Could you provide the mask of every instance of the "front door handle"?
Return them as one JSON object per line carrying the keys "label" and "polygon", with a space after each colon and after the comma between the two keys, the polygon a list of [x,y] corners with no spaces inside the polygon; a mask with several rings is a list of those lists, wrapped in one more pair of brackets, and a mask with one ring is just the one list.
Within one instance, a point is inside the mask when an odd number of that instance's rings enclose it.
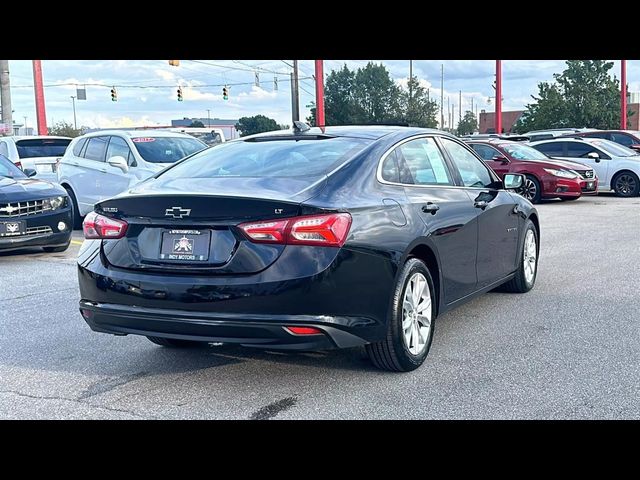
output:
{"label": "front door handle", "polygon": [[440,208],[437,204],[430,202],[428,202],[428,203],[422,206],[422,212],[426,213],[430,213],[434,216]]}
{"label": "front door handle", "polygon": [[488,205],[488,202],[483,200],[479,201],[474,202],[474,206],[475,208],[479,208],[484,210]]}

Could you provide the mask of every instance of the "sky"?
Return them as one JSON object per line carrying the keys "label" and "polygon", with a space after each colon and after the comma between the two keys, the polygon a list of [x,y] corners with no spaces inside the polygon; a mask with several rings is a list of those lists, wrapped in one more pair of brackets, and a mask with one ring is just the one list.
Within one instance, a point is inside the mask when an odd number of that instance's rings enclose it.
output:
{"label": "sky", "polygon": [[[72,60],[44,60],[42,64],[48,125],[63,120],[73,124],[72,95],[76,96],[76,86],[86,85],[87,101],[76,100],[77,125],[98,128],[168,125],[172,119],[200,117],[231,119],[260,114],[273,118],[280,124],[291,124],[290,60],[181,60],[178,67],[170,66],[167,60]],[[495,71],[495,60],[413,60],[413,73],[430,92],[431,98],[440,101],[440,66],[444,64],[444,93],[445,117],[447,110],[447,99],[456,106],[456,122],[458,117],[459,92],[462,91],[462,111],[469,110],[472,98],[478,110],[493,111],[494,99],[487,103],[488,97],[495,94],[492,87]],[[520,110],[532,101],[531,96],[537,93],[537,84],[542,81],[553,81],[553,73],[560,73],[566,64],[561,60],[510,60],[502,62],[503,88],[503,110]],[[15,60],[9,62],[14,123],[23,124],[26,116],[27,126],[35,126],[36,119],[31,60]],[[309,103],[315,100],[313,60],[299,60],[301,120],[309,115]],[[409,74],[409,60],[371,60],[385,65],[396,82],[405,85]],[[627,77],[631,92],[640,92],[640,61],[627,61]],[[367,64],[368,60],[324,60],[325,75],[345,64],[352,70]],[[110,88],[116,84],[118,102],[111,101]],[[222,85],[230,85],[228,101],[222,98]],[[177,85],[182,86],[184,102],[177,102]],[[619,78],[620,62],[616,61],[611,73]],[[278,88],[274,84],[274,77],[278,77]],[[258,72],[259,86],[254,85]]]}

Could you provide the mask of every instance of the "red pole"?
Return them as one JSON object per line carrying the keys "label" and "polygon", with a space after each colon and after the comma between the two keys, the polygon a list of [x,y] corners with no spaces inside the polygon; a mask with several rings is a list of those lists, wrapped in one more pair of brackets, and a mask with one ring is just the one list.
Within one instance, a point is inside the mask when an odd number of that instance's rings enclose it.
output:
{"label": "red pole", "polygon": [[323,78],[323,60],[315,60],[315,71],[316,93],[316,126],[325,127],[324,95]]}
{"label": "red pole", "polygon": [[42,68],[40,60],[33,60],[33,70],[35,93],[36,112],[38,133],[40,135],[47,135],[48,131],[46,121],[46,115],[44,95],[43,84]]}
{"label": "red pole", "polygon": [[621,60],[621,119],[620,128],[624,130],[627,129],[627,92],[626,69],[626,60]]}
{"label": "red pole", "polygon": [[496,133],[502,133],[502,117],[501,119],[502,107],[501,103],[502,101],[501,70],[501,60],[496,60],[496,80],[495,117]]}

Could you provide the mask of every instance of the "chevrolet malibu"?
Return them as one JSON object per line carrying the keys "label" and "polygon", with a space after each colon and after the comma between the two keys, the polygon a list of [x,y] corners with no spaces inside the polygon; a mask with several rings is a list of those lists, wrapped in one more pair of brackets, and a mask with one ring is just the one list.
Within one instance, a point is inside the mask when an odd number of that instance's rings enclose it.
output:
{"label": "chevrolet malibu", "polygon": [[436,130],[386,126],[310,128],[299,122],[294,130],[254,135],[194,154],[119,195],[98,203],[82,224],[86,240],[79,253],[80,313],[93,330],[117,335],[142,334],[158,345],[181,348],[200,342],[235,343],[251,347],[309,350],[364,346],[377,368],[409,372],[422,364],[430,350],[436,317],[480,294],[496,288],[523,293],[533,288],[536,279],[540,236],[538,213],[528,200],[513,192],[525,183],[522,174],[506,174],[502,181],[470,148],[452,136]]}

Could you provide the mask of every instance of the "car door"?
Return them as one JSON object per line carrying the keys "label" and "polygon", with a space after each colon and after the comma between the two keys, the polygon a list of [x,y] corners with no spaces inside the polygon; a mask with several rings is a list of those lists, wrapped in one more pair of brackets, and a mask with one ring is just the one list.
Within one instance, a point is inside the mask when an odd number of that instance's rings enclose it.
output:
{"label": "car door", "polygon": [[81,152],[79,157],[76,157],[77,164],[71,179],[70,180],[78,202],[81,213],[92,210],[95,203],[101,200],[101,185],[103,180],[103,176],[106,171],[105,157],[108,140],[108,136],[97,136],[88,138]]}
{"label": "car door", "polygon": [[516,269],[518,246],[518,212],[516,200],[510,193],[502,189],[502,184],[486,165],[462,144],[443,136],[440,140],[458,174],[459,179],[477,214],[478,241],[476,262],[477,290],[486,287],[504,278]]}
{"label": "car door", "polygon": [[433,137],[427,136],[405,141],[396,148],[385,161],[396,162],[399,173],[399,181],[403,186],[411,208],[410,220],[423,222],[421,229],[425,237],[429,238],[436,247],[442,273],[444,301],[449,304],[473,292],[476,285],[476,275],[475,266],[477,242],[476,212],[466,193],[455,185],[454,177],[444,155]]}
{"label": "car door", "polygon": [[110,198],[124,191],[129,188],[133,176],[130,169],[125,172],[120,168],[111,165],[107,162],[111,158],[117,156],[123,157],[131,168],[131,163],[130,159],[131,151],[125,139],[119,136],[114,135],[109,138],[106,154],[105,172],[103,174],[100,187],[101,189],[100,193],[101,199]]}
{"label": "car door", "polygon": [[[567,159],[573,161],[586,165],[594,169],[599,180],[599,186],[610,185],[609,175],[610,175],[609,169],[611,158],[607,153],[589,143],[577,141],[566,142],[566,152],[565,154]],[[594,152],[598,154],[599,158],[592,158],[587,155]]]}
{"label": "car door", "polygon": [[498,174],[500,178],[503,178],[504,174],[509,173],[511,166],[510,161],[499,160],[494,160],[495,157],[507,159],[506,155],[495,148],[491,146],[482,144],[471,144],[473,149],[485,162],[488,165]]}

